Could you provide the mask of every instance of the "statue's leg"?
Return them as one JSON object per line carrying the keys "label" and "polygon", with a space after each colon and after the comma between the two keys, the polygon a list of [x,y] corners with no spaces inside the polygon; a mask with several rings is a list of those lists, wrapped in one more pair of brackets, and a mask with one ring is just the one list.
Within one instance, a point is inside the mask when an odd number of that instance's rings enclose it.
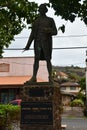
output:
{"label": "statue's leg", "polygon": [[33,75],[31,79],[30,78],[29,82],[36,82],[38,80],[36,78],[38,69],[39,67],[39,60],[35,59],[33,67]]}
{"label": "statue's leg", "polygon": [[51,60],[46,60],[47,62],[47,66],[49,77],[49,82],[53,82],[52,75],[52,67]]}
{"label": "statue's leg", "polygon": [[33,76],[36,77],[37,76],[37,72],[39,67],[39,60],[37,59],[35,59],[33,67]]}

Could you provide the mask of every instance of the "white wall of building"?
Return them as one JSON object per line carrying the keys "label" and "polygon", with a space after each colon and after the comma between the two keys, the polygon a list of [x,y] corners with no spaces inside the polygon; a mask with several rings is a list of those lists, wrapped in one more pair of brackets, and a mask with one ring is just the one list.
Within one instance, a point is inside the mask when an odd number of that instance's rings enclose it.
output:
{"label": "white wall of building", "polygon": [[[0,72],[0,76],[32,76],[33,72],[33,69],[34,57],[5,57],[0,59],[0,64],[4,64],[3,63],[5,64],[9,64],[9,72]],[[45,61],[40,61],[39,65],[39,69],[38,72],[37,77],[43,80],[48,81],[48,74],[47,70],[46,63]]]}

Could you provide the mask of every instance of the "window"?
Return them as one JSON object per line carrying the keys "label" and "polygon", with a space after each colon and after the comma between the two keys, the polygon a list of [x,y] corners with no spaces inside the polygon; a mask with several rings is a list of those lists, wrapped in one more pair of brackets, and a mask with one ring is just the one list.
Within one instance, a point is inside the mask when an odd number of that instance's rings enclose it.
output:
{"label": "window", "polygon": [[70,90],[76,90],[76,87],[74,86],[70,86]]}
{"label": "window", "polygon": [[61,87],[61,90],[66,90],[66,87]]}
{"label": "window", "polygon": [[13,89],[2,89],[1,92],[1,103],[7,104],[8,102],[15,99],[15,90]]}
{"label": "window", "polygon": [[6,63],[1,63],[0,66],[0,72],[9,72],[9,67],[10,65]]}

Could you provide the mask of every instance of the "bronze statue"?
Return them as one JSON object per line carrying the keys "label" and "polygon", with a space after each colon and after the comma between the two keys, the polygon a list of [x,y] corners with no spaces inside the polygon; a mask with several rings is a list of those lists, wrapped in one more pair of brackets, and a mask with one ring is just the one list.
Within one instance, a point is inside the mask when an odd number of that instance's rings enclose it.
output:
{"label": "bronze statue", "polygon": [[54,20],[53,19],[53,18],[48,17],[47,18],[46,13],[48,10],[46,6],[46,4],[41,4],[39,7],[39,16],[35,21],[32,27],[32,30],[28,41],[26,47],[25,45],[24,51],[27,50],[29,50],[29,48],[33,40],[34,40],[34,48],[35,58],[33,68],[33,75],[31,79],[30,78],[29,82],[36,82],[37,80],[36,78],[38,69],[39,67],[39,60],[46,60],[47,64],[47,66],[49,77],[49,82],[52,82],[52,67],[51,63],[52,47],[52,36],[57,34],[57,31]]}

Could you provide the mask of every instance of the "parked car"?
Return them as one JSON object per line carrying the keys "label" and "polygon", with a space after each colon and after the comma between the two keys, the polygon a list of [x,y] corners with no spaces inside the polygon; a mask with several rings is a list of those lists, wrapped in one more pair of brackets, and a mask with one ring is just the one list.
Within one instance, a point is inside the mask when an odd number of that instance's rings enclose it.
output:
{"label": "parked car", "polygon": [[22,101],[21,99],[15,99],[17,100],[13,100],[9,102],[9,104],[16,105],[20,106]]}

